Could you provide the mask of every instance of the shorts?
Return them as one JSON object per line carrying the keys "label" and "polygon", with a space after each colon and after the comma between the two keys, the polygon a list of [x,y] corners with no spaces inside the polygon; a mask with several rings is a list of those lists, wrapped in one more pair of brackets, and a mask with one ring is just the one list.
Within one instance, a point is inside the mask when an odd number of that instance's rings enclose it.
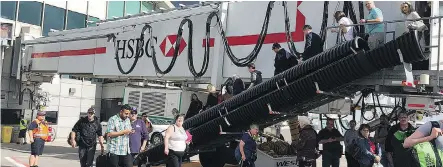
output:
{"label": "shorts", "polygon": [[34,138],[34,142],[32,143],[31,144],[31,155],[42,155],[45,143],[45,141],[43,139],[39,138]]}
{"label": "shorts", "polygon": [[19,138],[25,138],[26,134],[26,129],[23,129],[19,131]]}

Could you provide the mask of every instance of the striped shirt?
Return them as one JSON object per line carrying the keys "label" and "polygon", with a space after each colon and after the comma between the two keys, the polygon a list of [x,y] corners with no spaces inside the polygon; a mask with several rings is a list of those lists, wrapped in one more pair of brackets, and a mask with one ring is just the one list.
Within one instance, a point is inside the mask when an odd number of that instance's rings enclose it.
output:
{"label": "striped shirt", "polygon": [[[112,138],[108,138],[107,147],[107,151],[108,149],[111,154],[120,155],[126,155],[130,154],[129,143],[129,135],[123,135],[116,137]],[[116,115],[111,117],[108,122],[107,127],[107,133],[112,132],[117,132],[128,129],[131,129],[131,124],[129,118],[125,120],[122,120],[118,114]]]}

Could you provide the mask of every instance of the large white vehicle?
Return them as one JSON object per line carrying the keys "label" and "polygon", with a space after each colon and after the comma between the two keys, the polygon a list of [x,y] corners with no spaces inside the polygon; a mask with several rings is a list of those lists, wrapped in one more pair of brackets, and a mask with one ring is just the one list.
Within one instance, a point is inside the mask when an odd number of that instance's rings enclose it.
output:
{"label": "large white vehicle", "polygon": [[[263,74],[264,82],[185,121],[184,126],[193,134],[192,154],[199,154],[202,166],[220,167],[227,163],[236,163],[232,158],[233,148],[224,147],[226,143],[239,139],[239,135],[221,135],[219,129],[236,132],[245,130],[250,123],[257,123],[263,128],[292,118],[309,111],[322,114],[355,114],[357,104],[361,106],[362,115],[365,115],[365,101],[356,100],[371,93],[380,94],[398,99],[413,96],[428,99],[406,107],[417,107],[427,111],[431,102],[441,99],[440,69],[442,65],[441,38],[441,18],[439,1],[432,1],[431,6],[430,30],[431,46],[422,46],[413,32],[408,32],[404,22],[404,16],[399,9],[401,2],[385,1],[376,1],[376,5],[383,13],[383,23],[385,27],[385,45],[373,50],[367,50],[364,46],[367,42],[359,38],[347,44],[342,50],[353,50],[342,54],[326,51],[337,49],[337,34],[330,33],[330,29],[337,24],[333,16],[336,11],[343,9],[355,23],[367,16],[368,12],[363,2],[292,1],[290,2],[238,2],[206,3],[202,5],[167,11],[130,16],[123,18],[98,22],[96,27],[69,30],[49,33],[49,37],[27,40],[29,36],[24,35],[22,46],[21,68],[19,78],[25,83],[48,81],[55,74],[67,74],[84,78],[104,78],[108,81],[124,83],[129,87],[140,88],[149,87],[149,83],[161,83],[166,86],[177,86],[184,90],[199,90],[209,84],[218,87],[228,78],[237,75],[247,81],[250,75],[245,66],[253,62]],[[328,55],[332,59],[324,59],[328,62],[317,66],[314,61],[306,61],[282,74],[274,77],[273,59],[275,54],[271,49],[272,43],[279,43],[289,52],[302,52],[305,44],[305,35],[302,28],[306,25],[310,25],[315,33],[319,34],[325,42],[325,51],[316,57]],[[164,158],[160,144],[147,152],[150,164],[161,162]],[[410,69],[411,64],[425,59],[429,59],[428,68],[419,70]],[[139,89],[138,107],[143,109],[142,96],[146,89]],[[421,48],[430,47],[430,53],[423,53]],[[130,92],[124,91],[124,98],[132,96]],[[396,40],[407,40],[402,42],[410,45],[406,47]],[[22,89],[33,89],[33,87],[25,84]],[[413,81],[423,74],[422,81]],[[418,11],[422,9],[421,5],[414,5]],[[303,72],[302,68],[314,68]],[[268,107],[278,111],[270,112]],[[382,50],[389,46],[391,50]],[[351,63],[349,59],[357,59]],[[182,99],[171,95],[174,99]]]}

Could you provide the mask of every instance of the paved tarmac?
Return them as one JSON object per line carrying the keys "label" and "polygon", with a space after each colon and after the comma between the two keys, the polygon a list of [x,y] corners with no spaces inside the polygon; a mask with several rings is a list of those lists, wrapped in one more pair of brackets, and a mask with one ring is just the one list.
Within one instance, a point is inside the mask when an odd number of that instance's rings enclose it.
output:
{"label": "paved tarmac", "polygon": [[[44,154],[40,157],[39,162],[39,167],[78,167],[80,166],[78,158],[78,148],[72,148],[64,142],[58,142],[46,143],[44,150]],[[1,155],[1,167],[29,167],[28,159],[30,154],[30,145],[21,145],[6,143],[2,143],[0,157]],[[346,167],[346,161],[343,155],[340,161],[340,167]],[[188,164],[182,166],[184,167],[199,167],[200,165],[196,163]],[[317,161],[317,167],[321,167],[321,156]],[[198,157],[194,157],[190,160],[198,160]],[[100,154],[99,149],[96,153],[96,156]]]}

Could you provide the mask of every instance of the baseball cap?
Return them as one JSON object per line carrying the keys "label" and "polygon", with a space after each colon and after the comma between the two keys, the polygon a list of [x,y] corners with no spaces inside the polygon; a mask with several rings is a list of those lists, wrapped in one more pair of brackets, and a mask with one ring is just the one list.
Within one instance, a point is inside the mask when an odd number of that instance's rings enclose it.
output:
{"label": "baseball cap", "polygon": [[88,113],[96,114],[95,113],[95,109],[93,108],[89,108],[87,112]]}
{"label": "baseball cap", "polygon": [[37,116],[45,116],[46,114],[46,112],[44,111],[39,111],[38,113],[37,111]]}
{"label": "baseball cap", "polygon": [[134,115],[137,114],[137,110],[132,110],[131,113],[132,114]]}

